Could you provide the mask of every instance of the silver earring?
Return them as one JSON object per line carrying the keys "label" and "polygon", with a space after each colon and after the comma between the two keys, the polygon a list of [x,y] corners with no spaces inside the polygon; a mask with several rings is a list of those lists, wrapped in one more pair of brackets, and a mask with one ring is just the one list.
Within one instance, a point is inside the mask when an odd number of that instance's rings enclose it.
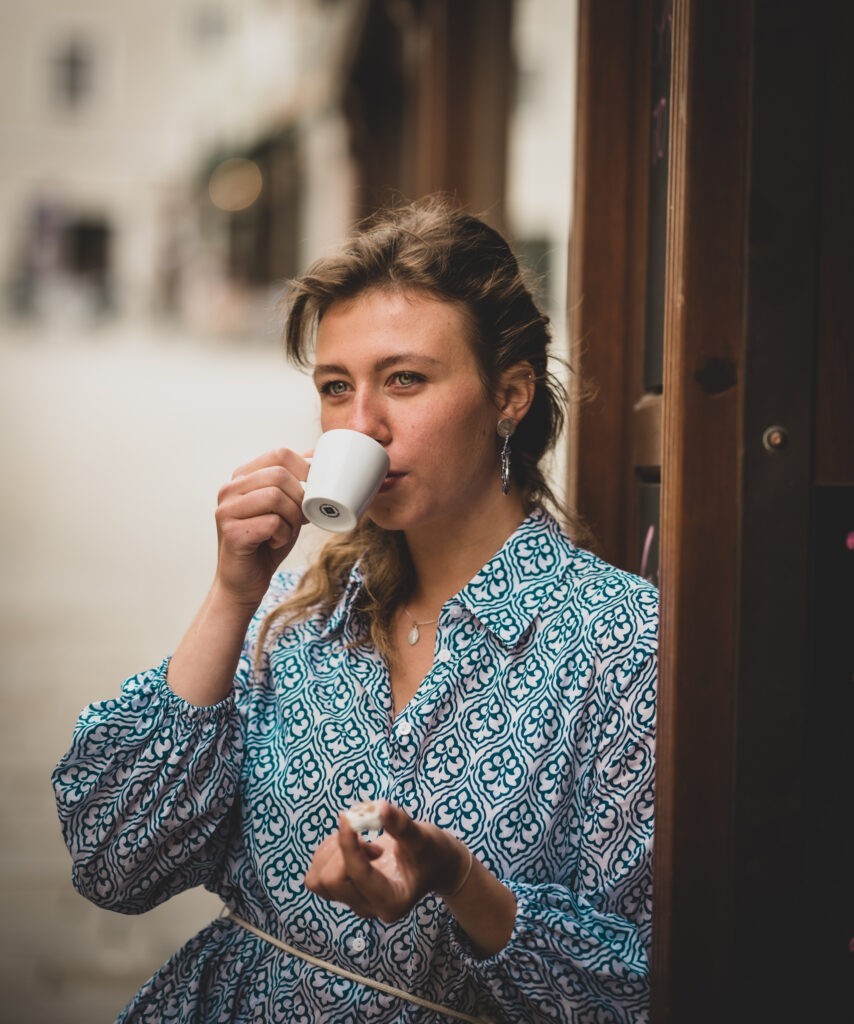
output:
{"label": "silver earring", "polygon": [[497,434],[505,440],[501,452],[501,476],[502,492],[505,496],[509,493],[510,483],[510,439],[516,428],[515,420],[508,418],[501,419],[497,426]]}

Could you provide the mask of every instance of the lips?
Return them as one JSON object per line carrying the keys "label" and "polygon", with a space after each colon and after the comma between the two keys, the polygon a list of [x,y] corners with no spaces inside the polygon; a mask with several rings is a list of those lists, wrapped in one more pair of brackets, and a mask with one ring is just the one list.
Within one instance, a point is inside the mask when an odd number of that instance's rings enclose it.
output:
{"label": "lips", "polygon": [[406,473],[399,471],[390,471],[386,476],[379,489],[379,493],[384,493],[393,488],[399,480],[406,476]]}

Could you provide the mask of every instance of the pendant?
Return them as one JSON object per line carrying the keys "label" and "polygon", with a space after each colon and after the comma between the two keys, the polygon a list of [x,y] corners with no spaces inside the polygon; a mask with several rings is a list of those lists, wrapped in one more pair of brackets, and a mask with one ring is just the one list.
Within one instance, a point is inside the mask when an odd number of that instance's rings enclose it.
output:
{"label": "pendant", "polygon": [[417,623],[413,623],[412,627],[407,636],[407,640],[409,645],[413,646],[418,643],[420,636],[419,629]]}

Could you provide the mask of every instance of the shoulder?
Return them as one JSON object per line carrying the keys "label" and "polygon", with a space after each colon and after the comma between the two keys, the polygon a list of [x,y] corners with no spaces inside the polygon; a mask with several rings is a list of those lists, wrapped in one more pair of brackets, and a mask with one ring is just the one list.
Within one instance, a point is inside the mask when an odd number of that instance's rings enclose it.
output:
{"label": "shoulder", "polygon": [[302,566],[294,568],[280,569],[274,574],[267,592],[258,611],[268,610],[289,599],[294,593],[307,568]]}
{"label": "shoulder", "polygon": [[271,618],[277,618],[280,613],[284,613],[289,602],[293,597],[305,572],[305,567],[297,568],[281,569],[273,576],[267,591],[252,620],[247,635],[247,639],[250,645],[254,644],[261,635],[262,639],[267,631]]}
{"label": "shoulder", "polygon": [[592,552],[576,546],[567,539],[566,555],[560,578],[541,606],[541,622],[555,643],[567,656],[582,652],[596,664],[639,664],[657,655],[659,598],[657,588],[646,579],[610,564]]}
{"label": "shoulder", "polygon": [[346,628],[353,612],[354,601],[362,586],[361,574],[357,565],[352,568],[347,582],[340,594],[334,594],[327,600],[326,595],[317,593],[314,579],[306,580],[307,590],[300,589],[306,575],[313,567],[307,566],[280,570],[274,575],[267,592],[253,619],[249,633],[250,644],[260,638],[262,649],[271,645],[278,646],[284,642],[289,646],[318,639],[328,638]]}
{"label": "shoulder", "polygon": [[581,548],[574,548],[572,557],[567,567],[566,578],[571,584],[580,604],[593,610],[625,603],[634,604],[647,615],[657,617],[658,607],[658,590],[650,581],[631,572],[612,565],[593,553]]}
{"label": "shoulder", "polygon": [[591,613],[623,603],[636,604],[646,617],[657,617],[658,592],[655,586],[646,579],[611,564],[592,552],[576,545],[557,521],[548,512],[539,511],[528,519],[525,531],[520,531],[520,541],[514,552],[517,572],[534,574],[544,578],[550,569],[555,585],[554,605],[586,610]]}

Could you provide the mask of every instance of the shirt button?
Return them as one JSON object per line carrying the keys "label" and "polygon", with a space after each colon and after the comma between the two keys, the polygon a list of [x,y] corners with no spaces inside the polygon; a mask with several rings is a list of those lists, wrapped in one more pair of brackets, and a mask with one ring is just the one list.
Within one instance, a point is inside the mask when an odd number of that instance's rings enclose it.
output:
{"label": "shirt button", "polygon": [[412,731],[412,726],[411,722],[407,720],[404,720],[399,723],[396,730],[399,736],[404,738],[409,736]]}
{"label": "shirt button", "polygon": [[366,946],[365,938],[361,935],[356,935],[349,941],[350,950],[355,953],[360,953],[364,951]]}
{"label": "shirt button", "polygon": [[439,651],[436,657],[438,661],[442,663],[446,663],[450,661],[453,656],[451,652],[446,649],[444,649]]}

